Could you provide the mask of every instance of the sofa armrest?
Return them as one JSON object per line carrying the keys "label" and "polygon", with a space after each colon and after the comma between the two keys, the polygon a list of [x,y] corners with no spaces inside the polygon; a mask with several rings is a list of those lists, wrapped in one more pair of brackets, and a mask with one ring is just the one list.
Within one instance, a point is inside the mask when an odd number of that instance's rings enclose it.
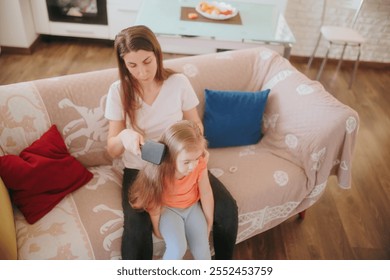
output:
{"label": "sofa armrest", "polygon": [[7,260],[17,260],[17,248],[15,226],[12,206],[8,192],[3,182],[0,177],[0,219],[1,223],[0,232],[0,259]]}
{"label": "sofa armrest", "polygon": [[317,81],[313,81],[297,70],[286,60],[275,53],[269,60],[263,63],[262,67],[267,68],[267,70],[262,89],[270,88],[271,89],[264,117],[264,127],[265,135],[262,141],[264,146],[270,148],[273,152],[303,168],[308,178],[308,186],[315,186],[325,183],[329,175],[337,175],[339,186],[343,188],[349,188],[351,183],[351,171],[352,159],[359,123],[359,118],[357,113],[347,105],[343,104],[334,97]]}

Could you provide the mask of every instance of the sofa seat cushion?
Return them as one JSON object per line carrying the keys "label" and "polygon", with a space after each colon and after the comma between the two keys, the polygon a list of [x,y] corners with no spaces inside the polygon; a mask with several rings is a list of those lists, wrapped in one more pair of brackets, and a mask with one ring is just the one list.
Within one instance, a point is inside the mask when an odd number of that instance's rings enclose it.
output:
{"label": "sofa seat cushion", "polygon": [[56,126],[54,125],[38,139],[22,151],[19,156],[13,155],[7,155],[0,157],[0,165],[1,169],[0,174],[4,181],[7,188],[11,190],[11,197],[14,204],[19,208],[26,218],[27,221],[32,224],[41,218],[51,210],[64,196],[82,186],[92,178],[92,174],[68,152],[63,139]]}
{"label": "sofa seat cushion", "polygon": [[[52,259],[65,260],[74,259],[78,260],[101,259],[121,259],[121,245],[123,229],[123,213],[121,205],[122,166],[119,162],[118,165],[111,166],[105,165],[87,168],[94,176],[88,183],[65,197],[47,214],[33,225],[29,224],[21,212],[16,207],[14,210],[19,259],[34,259],[45,260]],[[154,238],[154,245],[155,258],[160,258],[165,249],[164,241]]]}
{"label": "sofa seat cushion", "polygon": [[89,170],[94,176],[89,182],[80,188],[64,197],[52,210],[33,225],[29,224],[19,210],[15,207],[14,211],[18,245],[18,259],[38,259],[42,260],[51,259],[119,259],[123,220],[123,215],[121,207],[121,175],[111,166],[90,167]]}
{"label": "sofa seat cushion", "polygon": [[270,150],[265,149],[261,143],[260,144],[238,147],[210,149],[210,158],[208,166],[211,172],[225,185],[237,202],[239,213],[239,230],[237,239],[237,243],[242,241],[268,229],[275,225],[280,223],[299,211],[302,200],[313,190],[308,187],[307,180],[303,169],[291,162],[280,157],[276,157]]}
{"label": "sofa seat cushion", "polygon": [[[123,230],[123,213],[121,205],[121,194],[122,174],[119,169],[112,166],[99,166],[88,168],[94,175],[93,179],[85,185],[68,195],[46,215],[33,225],[27,223],[21,212],[16,208],[14,209],[18,246],[18,259],[121,259],[120,249]],[[239,208],[239,229],[237,243],[242,241],[278,224],[289,217],[295,211],[299,211],[301,201],[311,192],[305,184],[306,178],[300,168],[287,161],[274,156],[259,144],[255,145],[227,148],[210,149],[210,158],[209,167],[211,172],[222,181],[236,200]],[[154,259],[160,259],[165,249],[165,244],[161,239],[153,238],[154,246]],[[307,200],[306,208],[313,201]],[[260,209],[258,205],[266,205]]]}

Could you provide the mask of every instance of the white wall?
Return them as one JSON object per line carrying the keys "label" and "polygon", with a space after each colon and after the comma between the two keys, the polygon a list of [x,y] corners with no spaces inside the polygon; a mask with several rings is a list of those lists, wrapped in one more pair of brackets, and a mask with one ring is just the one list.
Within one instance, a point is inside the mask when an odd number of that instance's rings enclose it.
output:
{"label": "white wall", "polygon": [[29,48],[38,36],[35,31],[31,11],[30,0],[0,0],[0,45],[4,46],[25,48]]}
{"label": "white wall", "polygon": [[[361,61],[366,61],[390,63],[390,0],[366,0],[362,8],[361,14],[356,24],[356,28],[367,40],[362,49]],[[314,49],[318,36],[322,5],[322,0],[288,0],[285,16],[288,23],[297,41],[292,50],[292,55],[309,57]],[[324,56],[326,49],[326,44],[322,43],[315,56]],[[356,56],[356,52],[349,52],[345,54],[345,59],[355,60]],[[333,52],[330,57],[338,57],[339,52]],[[339,17],[343,15],[335,15],[335,17]]]}

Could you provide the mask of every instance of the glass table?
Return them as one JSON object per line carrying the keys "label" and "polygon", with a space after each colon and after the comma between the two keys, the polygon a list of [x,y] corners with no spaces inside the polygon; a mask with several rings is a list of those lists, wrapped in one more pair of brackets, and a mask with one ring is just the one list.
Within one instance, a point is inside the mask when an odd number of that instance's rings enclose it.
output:
{"label": "glass table", "polygon": [[186,52],[191,54],[206,52],[210,52],[210,50],[227,49],[237,49],[249,47],[253,47],[259,44],[274,44],[283,46],[283,53],[284,57],[289,58],[292,46],[295,42],[295,38],[288,25],[284,17],[280,12],[276,4],[264,4],[252,1],[248,2],[230,1],[225,1],[238,9],[239,22],[231,23],[227,20],[208,20],[199,15],[196,20],[190,20],[183,13],[184,9],[193,9],[201,0],[170,0],[166,1],[156,0],[144,0],[139,12],[135,24],[148,26],[157,36],[165,52],[169,52],[164,46],[170,47],[175,53],[175,48],[182,48],[176,51],[180,53]]}

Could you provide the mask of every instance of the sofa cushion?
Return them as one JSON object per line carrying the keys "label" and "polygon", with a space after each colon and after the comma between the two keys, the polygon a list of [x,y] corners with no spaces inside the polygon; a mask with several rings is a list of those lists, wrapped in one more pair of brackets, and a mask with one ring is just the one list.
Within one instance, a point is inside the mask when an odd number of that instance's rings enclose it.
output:
{"label": "sofa cushion", "polygon": [[108,120],[104,118],[104,112],[106,97],[110,86],[114,81],[118,79],[118,70],[113,68],[103,70],[69,75],[57,78],[38,80],[33,81],[33,87],[39,94],[39,99],[43,100],[47,113],[47,118],[56,125],[66,144],[70,154],[86,167],[112,164],[112,159],[109,155],[106,148],[108,131]]}
{"label": "sofa cushion", "polygon": [[205,89],[205,105],[204,120],[205,136],[209,143],[210,148],[248,145],[257,143],[262,138],[262,118],[266,103],[270,90],[259,91],[255,92],[229,91],[222,91]]}
{"label": "sofa cushion", "polygon": [[93,175],[79,162],[74,157],[69,154],[63,139],[56,126],[54,125],[38,139],[22,151],[19,156],[13,155],[7,155],[0,157],[0,175],[8,189],[11,190],[11,197],[13,202],[21,211],[29,223],[34,223],[46,214],[69,193],[80,187],[89,181]]}

